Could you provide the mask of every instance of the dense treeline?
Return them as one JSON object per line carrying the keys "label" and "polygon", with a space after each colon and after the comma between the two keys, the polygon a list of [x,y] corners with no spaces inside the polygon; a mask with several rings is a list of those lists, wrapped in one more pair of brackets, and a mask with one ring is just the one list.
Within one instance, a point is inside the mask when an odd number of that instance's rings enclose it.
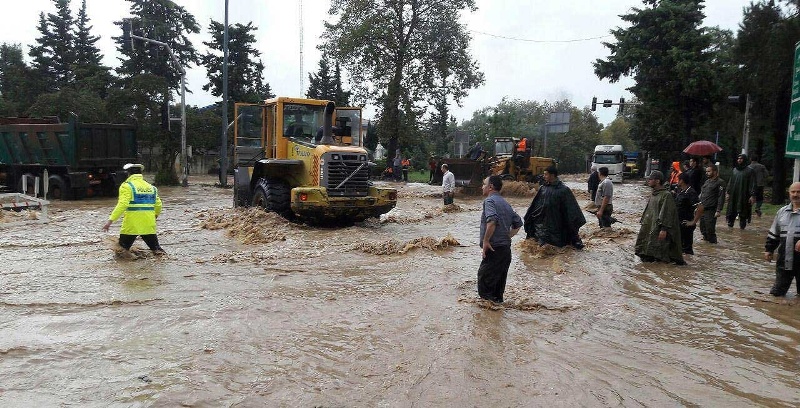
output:
{"label": "dense treeline", "polygon": [[[665,161],[682,158],[680,152],[687,143],[698,139],[718,140],[724,151],[716,158],[727,166],[742,149],[743,111],[727,102],[730,95],[750,95],[750,153],[760,156],[774,171],[773,201],[783,201],[788,167],[784,156],[791,92],[794,45],[800,39],[799,0],[759,0],[744,9],[738,32],[704,26],[703,0],[645,0],[622,16],[624,25],[611,31],[614,40],[607,42],[608,56],[593,63],[596,77],[614,82],[626,76],[635,80],[630,91],[641,105],[627,109],[608,126],[602,126],[589,108],[569,101],[504,100],[474,112],[472,118],[459,124],[450,114],[449,107],[460,103],[470,90],[484,84],[484,76],[470,52],[470,36],[459,15],[476,9],[474,0],[331,0],[317,71],[309,75],[308,97],[333,100],[340,104],[372,104],[379,110],[364,140],[369,148],[383,143],[391,158],[398,149],[421,168],[430,154],[453,154],[453,135],[459,130],[491,151],[494,136],[528,137],[534,140],[535,153],[546,154],[558,159],[564,171],[582,171],[593,146],[599,143],[623,144],[628,150],[645,150]],[[143,144],[162,148],[161,169],[172,169],[179,146],[178,126],[169,130],[167,112],[176,108],[181,73],[163,49],[138,42],[132,50],[116,36],[120,65],[114,69],[104,66],[84,0],[74,13],[70,0],[52,0],[52,11],[41,13],[35,24],[39,34],[33,44],[0,44],[0,116],[57,116],[66,121],[73,114],[88,122],[120,122],[137,124]],[[172,0],[128,0],[132,19],[114,21],[120,28],[128,21],[136,34],[169,44],[182,67],[203,66],[209,79],[202,89],[221,97],[223,24],[212,20],[206,29],[212,40],[204,43],[210,51],[200,55],[191,41],[202,29],[191,14]],[[264,61],[255,46],[258,28],[251,23],[229,25],[229,93],[231,102],[254,102],[274,96],[264,75],[265,67],[278,61]],[[188,106],[188,142],[197,149],[217,149],[222,116],[219,107],[208,109]],[[546,123],[551,112],[569,112],[571,125],[566,133],[558,133]],[[177,182],[175,175],[166,170],[158,175],[162,183]]]}

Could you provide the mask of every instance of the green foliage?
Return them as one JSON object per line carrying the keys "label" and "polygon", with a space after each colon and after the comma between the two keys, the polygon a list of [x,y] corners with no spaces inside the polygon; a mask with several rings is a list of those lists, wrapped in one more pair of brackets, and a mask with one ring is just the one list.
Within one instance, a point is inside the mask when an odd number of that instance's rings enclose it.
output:
{"label": "green foliage", "polygon": [[345,91],[342,84],[340,64],[337,62],[333,73],[330,69],[331,62],[329,57],[324,52],[319,62],[319,68],[316,74],[309,74],[309,84],[306,96],[309,98],[333,101],[337,106],[350,106],[350,100],[351,92]]}
{"label": "green foliage", "polygon": [[[199,62],[196,50],[189,39],[188,35],[198,33],[200,29],[193,16],[182,7],[170,0],[126,0],[131,3],[130,12],[132,16],[129,20],[133,28],[133,32],[140,36],[168,44],[175,55],[181,67],[185,68]],[[118,43],[118,50],[124,56],[117,71],[122,77],[124,81],[128,82],[141,73],[149,73],[164,77],[169,89],[180,90],[180,67],[176,67],[169,55],[168,51],[159,46],[137,40],[134,49],[124,47],[121,36],[112,38]],[[119,20],[114,23],[121,28],[125,21]]]}
{"label": "green foliage", "polygon": [[187,107],[186,113],[187,117],[187,144],[191,145],[195,151],[212,150],[218,150],[220,146],[220,141],[222,125],[221,117],[217,109],[213,109],[200,110],[195,107]]}
{"label": "green foliage", "polygon": [[773,3],[762,1],[747,8],[734,49],[734,60],[740,70],[740,95],[749,94],[752,102],[751,115],[751,134],[755,143],[755,153],[763,157],[762,162],[772,162],[774,178],[772,194],[773,203],[781,203],[785,198],[787,180],[785,176],[787,165],[784,156],[786,141],[786,127],[789,120],[789,110],[791,103],[794,46],[800,35],[800,19],[796,12],[797,2],[791,2],[795,10],[785,10]]}
{"label": "green foliage", "polygon": [[34,74],[30,68],[24,63],[21,45],[16,44],[12,45],[4,43],[0,45],[0,93],[3,99],[2,109],[0,112],[3,116],[20,116],[33,102],[37,95],[36,89],[37,87]]}
{"label": "green foliage", "polygon": [[600,136],[599,144],[622,145],[626,151],[638,151],[637,144],[630,138],[630,125],[623,116],[618,116],[615,120],[601,131]]}
{"label": "green foliage", "polygon": [[[228,29],[228,96],[230,101],[239,102],[255,103],[273,97],[270,86],[264,79],[263,75],[265,67],[260,58],[261,54],[255,47],[256,38],[254,33],[257,29],[251,22],[246,25],[238,24],[230,25]],[[212,20],[208,31],[212,36],[212,41],[204,43],[210,50],[200,58],[201,64],[207,68],[209,82],[203,86],[202,90],[211,90],[212,95],[221,97],[223,92],[223,66],[224,24]],[[233,104],[229,105],[229,118],[233,117]]]}
{"label": "green foliage", "polygon": [[468,52],[469,37],[464,26],[459,21],[462,10],[475,10],[474,0],[396,0],[384,2],[357,0],[333,0],[328,13],[338,21],[326,24],[326,30],[323,34],[324,50],[350,74],[356,100],[377,103],[381,109],[378,128],[382,140],[386,140],[389,157],[393,158],[397,147],[408,148],[408,136],[419,132],[418,126],[408,126],[411,120],[416,120],[424,114],[424,105],[437,90],[451,96],[458,103],[466,95],[466,91],[483,83],[483,77]]}
{"label": "green foliage", "polygon": [[700,26],[704,17],[702,0],[667,0],[659,1],[647,0],[644,8],[633,8],[631,13],[620,16],[631,26],[625,29],[619,28],[610,31],[616,39],[616,43],[603,43],[610,51],[610,56],[605,60],[598,59],[594,64],[595,74],[600,78],[616,82],[623,76],[633,76],[636,84],[628,89],[644,104],[637,108],[631,131],[642,148],[651,151],[669,152],[705,136],[698,133],[698,127],[708,121],[714,102],[722,100],[718,68],[715,64],[710,46],[712,39],[708,32]]}
{"label": "green foliage", "polygon": [[71,87],[66,88],[52,93],[41,94],[27,112],[31,116],[37,117],[48,116],[57,116],[63,121],[67,121],[73,113],[83,122],[105,122],[108,116],[105,109],[105,102],[90,90],[76,90]]}

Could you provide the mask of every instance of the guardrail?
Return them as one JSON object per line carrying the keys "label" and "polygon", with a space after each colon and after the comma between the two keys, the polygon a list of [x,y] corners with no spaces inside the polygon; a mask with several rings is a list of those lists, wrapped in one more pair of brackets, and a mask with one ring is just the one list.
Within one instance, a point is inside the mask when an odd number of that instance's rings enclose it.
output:
{"label": "guardrail", "polygon": [[48,207],[50,203],[48,200],[29,196],[21,193],[4,193],[0,195],[0,210],[5,211],[11,211],[20,212],[23,210],[38,210],[39,212],[34,218],[30,218],[19,221],[7,222],[0,222],[0,228],[10,226],[27,224],[32,223],[43,223],[48,222]]}

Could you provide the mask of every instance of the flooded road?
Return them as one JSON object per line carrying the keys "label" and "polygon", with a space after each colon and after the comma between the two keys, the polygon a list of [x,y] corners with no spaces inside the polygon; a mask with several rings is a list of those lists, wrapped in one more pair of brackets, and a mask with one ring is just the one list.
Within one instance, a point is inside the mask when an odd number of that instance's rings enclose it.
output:
{"label": "flooded road", "polygon": [[[719,245],[695,242],[695,256],[685,256],[689,266],[639,263],[632,250],[648,188],[638,183],[615,185],[615,215],[620,221],[611,233],[600,231],[590,213],[582,230],[585,251],[533,252],[524,242],[524,232],[514,238],[505,305],[494,309],[476,301],[476,273],[480,258],[478,235],[481,198],[456,196],[457,210],[442,212],[438,187],[401,183],[398,207],[380,220],[345,228],[316,228],[289,223],[272,215],[231,209],[231,191],[211,187],[212,179],[193,178],[189,187],[160,188],[165,210],[159,219],[159,238],[169,257],[151,258],[138,239],[139,260],[117,259],[112,249],[121,225],[118,221],[107,234],[100,230],[116,201],[112,199],[54,203],[48,223],[0,228],[0,407],[63,406],[322,407],[541,406],[800,406],[800,307],[793,285],[788,298],[775,300],[767,294],[774,278],[774,265],[762,261],[763,242],[772,219],[757,217],[745,231],[718,225]],[[509,202],[523,215],[532,197],[510,197]],[[585,205],[584,181],[567,182]]]}

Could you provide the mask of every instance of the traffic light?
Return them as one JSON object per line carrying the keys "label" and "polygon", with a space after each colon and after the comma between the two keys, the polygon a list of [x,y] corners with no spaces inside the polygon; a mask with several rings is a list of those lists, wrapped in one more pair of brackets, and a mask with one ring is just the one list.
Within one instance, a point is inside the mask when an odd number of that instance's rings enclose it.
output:
{"label": "traffic light", "polygon": [[592,100],[591,109],[592,111],[596,111],[597,103],[597,97],[593,97]]}
{"label": "traffic light", "polygon": [[603,107],[611,107],[613,103],[612,100],[608,99],[605,99],[603,102]]}
{"label": "traffic light", "polygon": [[134,51],[134,46],[133,39],[131,36],[131,19],[124,19],[122,26],[123,31],[122,42],[122,46],[124,50],[130,51]]}
{"label": "traffic light", "polygon": [[618,112],[621,116],[623,114],[624,110],[625,103],[625,99],[624,98],[620,98],[619,108]]}

